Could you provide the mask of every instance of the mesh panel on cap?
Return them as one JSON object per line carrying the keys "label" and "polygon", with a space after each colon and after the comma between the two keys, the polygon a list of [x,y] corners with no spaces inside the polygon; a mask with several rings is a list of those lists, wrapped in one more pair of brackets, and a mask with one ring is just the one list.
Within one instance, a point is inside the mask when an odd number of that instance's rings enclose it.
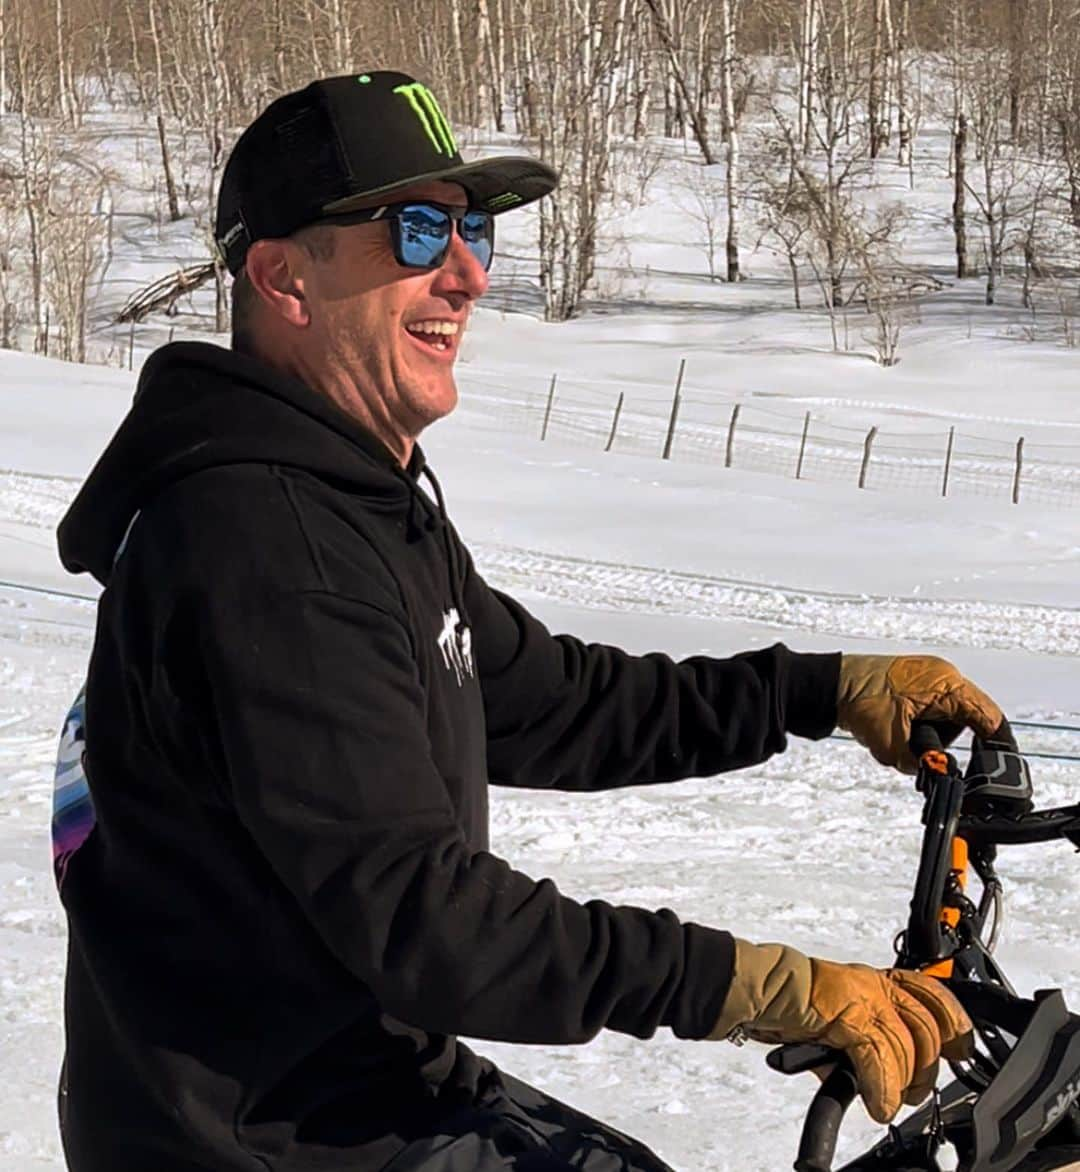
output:
{"label": "mesh panel on cap", "polygon": [[342,194],[342,170],[328,126],[328,120],[324,111],[317,106],[306,106],[275,128],[279,159],[289,160],[284,166],[285,173],[278,176],[277,185],[296,194],[288,202],[293,220],[300,214],[304,219],[316,215],[324,203]]}

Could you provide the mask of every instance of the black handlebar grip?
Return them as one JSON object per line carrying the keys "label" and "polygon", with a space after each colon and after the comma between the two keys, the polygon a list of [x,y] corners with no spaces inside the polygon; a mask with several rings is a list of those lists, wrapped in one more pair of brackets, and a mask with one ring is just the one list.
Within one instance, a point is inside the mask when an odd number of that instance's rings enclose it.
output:
{"label": "black handlebar grip", "polygon": [[909,744],[910,749],[917,760],[921,759],[924,753],[934,751],[944,751],[945,745],[939,727],[931,721],[917,720],[912,723]]}
{"label": "black handlebar grip", "polygon": [[856,1096],[857,1086],[853,1070],[846,1059],[842,1059],[817,1092],[808,1111],[800,1142],[797,1160],[794,1165],[795,1172],[830,1172],[840,1129],[844,1115]]}

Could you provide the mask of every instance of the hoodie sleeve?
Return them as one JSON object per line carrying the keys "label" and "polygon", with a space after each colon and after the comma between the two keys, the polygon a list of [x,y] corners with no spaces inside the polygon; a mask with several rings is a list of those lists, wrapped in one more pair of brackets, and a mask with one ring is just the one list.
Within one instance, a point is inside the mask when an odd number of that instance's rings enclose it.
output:
{"label": "hoodie sleeve", "polygon": [[428,745],[422,689],[404,616],[387,607],[314,589],[244,599],[227,605],[214,593],[199,618],[200,649],[222,781],[246,829],[334,954],[369,988],[387,1013],[430,1032],[531,1043],[582,1043],[604,1027],[646,1038],[663,1025],[684,1037],[703,1037],[714,1027],[730,980],[734,945],[728,933],[680,922],[672,912],[578,902],[562,895],[550,880],[532,880],[489,852],[473,849],[464,840]]}
{"label": "hoodie sleeve", "polygon": [[489,774],[494,783],[524,787],[587,791],[707,776],[760,763],[786,747],[787,733],[819,740],[835,728],[840,654],[795,653],[782,644],[725,658],[695,657],[676,662],[662,653],[634,656],[611,646],[584,643],[569,635],[554,636],[516,600],[488,586],[469,562],[465,595],[487,722]]}

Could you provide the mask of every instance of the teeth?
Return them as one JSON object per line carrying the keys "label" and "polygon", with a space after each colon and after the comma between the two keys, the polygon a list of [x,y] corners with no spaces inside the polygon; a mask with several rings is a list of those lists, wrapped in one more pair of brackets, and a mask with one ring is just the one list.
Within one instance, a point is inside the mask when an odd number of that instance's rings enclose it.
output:
{"label": "teeth", "polygon": [[406,328],[411,332],[432,335],[452,336],[458,334],[458,323],[444,320],[429,320],[409,324]]}

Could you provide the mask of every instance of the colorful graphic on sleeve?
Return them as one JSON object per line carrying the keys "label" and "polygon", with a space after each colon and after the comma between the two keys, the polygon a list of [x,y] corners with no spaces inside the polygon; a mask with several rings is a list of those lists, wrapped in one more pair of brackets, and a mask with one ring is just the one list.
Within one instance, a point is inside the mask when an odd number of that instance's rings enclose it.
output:
{"label": "colorful graphic on sleeve", "polygon": [[67,716],[61,734],[55,775],[52,826],[53,856],[54,873],[58,887],[62,887],[70,858],[86,840],[95,824],[95,814],[83,764],[85,745],[85,684],[75,700]]}

